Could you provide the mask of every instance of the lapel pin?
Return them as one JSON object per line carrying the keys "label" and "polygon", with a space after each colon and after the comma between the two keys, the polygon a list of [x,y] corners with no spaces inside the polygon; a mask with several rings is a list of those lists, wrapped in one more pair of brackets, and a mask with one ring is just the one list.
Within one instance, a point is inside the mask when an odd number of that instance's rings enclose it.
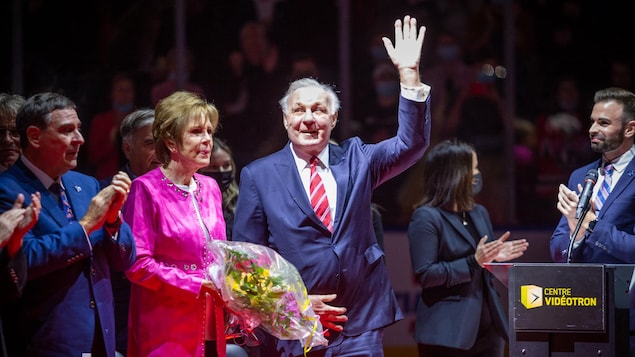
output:
{"label": "lapel pin", "polygon": [[77,192],[81,192],[82,188],[79,186],[74,186],[74,187],[76,191]]}
{"label": "lapel pin", "polygon": [[632,177],[634,174],[634,170],[630,170],[627,175],[630,177]]}

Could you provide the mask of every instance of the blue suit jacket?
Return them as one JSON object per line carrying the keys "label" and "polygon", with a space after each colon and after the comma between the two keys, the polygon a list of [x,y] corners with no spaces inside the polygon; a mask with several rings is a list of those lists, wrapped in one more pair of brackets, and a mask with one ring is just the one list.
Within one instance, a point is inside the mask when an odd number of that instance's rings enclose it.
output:
{"label": "blue suit jacket", "polygon": [[[487,304],[491,314],[493,323],[502,338],[508,339],[507,315],[503,310],[499,295],[493,284],[493,276],[484,269],[477,269],[471,273],[467,258],[476,252],[477,241],[463,225],[457,214],[433,207],[421,206],[414,211],[408,232],[411,260],[414,272],[422,288],[421,297],[417,304],[416,313],[415,338],[417,343],[443,346],[461,349],[470,349],[476,340],[480,322],[483,303]],[[482,205],[475,205],[474,209],[468,213],[480,238],[486,234],[489,241],[496,240],[488,213]]]}
{"label": "blue suit jacket", "polygon": [[277,152],[253,162],[242,169],[239,194],[235,215],[233,240],[254,242],[272,247],[298,269],[310,294],[338,294],[332,305],[346,307],[349,320],[344,325],[343,334],[349,336],[386,326],[402,318],[382,257],[383,253],[377,243],[371,217],[371,192],[380,184],[404,171],[419,159],[429,144],[430,119],[427,103],[413,102],[401,97],[399,109],[399,126],[397,136],[375,144],[366,144],[354,137],[337,145],[329,144],[329,165],[337,184],[337,205],[333,234],[324,226],[315,214],[303,186],[289,144]]}
{"label": "blue suit jacket", "polygon": [[[30,204],[30,194],[37,191],[41,193],[42,209],[37,223],[24,237],[23,246],[28,266],[28,281],[21,298],[17,301],[15,309],[18,320],[14,322],[17,335],[8,343],[14,356],[26,355],[49,356],[81,356],[81,352],[90,352],[98,321],[107,356],[114,356],[115,341],[114,335],[113,297],[110,281],[110,269],[124,270],[130,267],[135,257],[134,244],[129,226],[123,223],[116,242],[103,228],[91,233],[89,246],[83,227],[77,222],[68,223],[64,213],[58,206],[57,199],[19,159],[12,167],[0,175],[0,211],[11,207],[17,194],[22,192],[25,196],[25,205]],[[99,191],[100,187],[96,179],[77,172],[70,171],[62,176],[62,181],[75,216],[78,220],[85,215],[91,200]]]}
{"label": "blue suit jacket", "polygon": [[[598,222],[594,229],[572,253],[572,262],[578,262],[612,264],[635,264],[635,160],[631,160],[619,180],[611,191],[598,217]],[[551,255],[554,262],[566,262],[570,231],[565,217],[562,217],[551,238],[550,245]],[[577,192],[577,184],[584,185],[584,178],[588,170],[599,167],[599,160],[588,165],[575,170],[571,175],[567,187]]]}

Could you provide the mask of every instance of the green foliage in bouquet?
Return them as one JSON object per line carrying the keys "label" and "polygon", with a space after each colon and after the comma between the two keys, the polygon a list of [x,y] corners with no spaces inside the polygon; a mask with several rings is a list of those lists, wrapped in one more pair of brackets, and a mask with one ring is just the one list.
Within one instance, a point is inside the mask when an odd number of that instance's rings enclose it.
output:
{"label": "green foliage in bouquet", "polygon": [[318,345],[326,345],[327,341],[324,337],[321,323],[310,305],[307,290],[296,268],[276,252],[268,247],[251,243],[215,240],[208,245],[214,259],[208,270],[208,275],[218,288],[229,310],[237,315],[246,329],[250,331],[259,326],[277,338],[285,340],[300,340],[305,349]]}

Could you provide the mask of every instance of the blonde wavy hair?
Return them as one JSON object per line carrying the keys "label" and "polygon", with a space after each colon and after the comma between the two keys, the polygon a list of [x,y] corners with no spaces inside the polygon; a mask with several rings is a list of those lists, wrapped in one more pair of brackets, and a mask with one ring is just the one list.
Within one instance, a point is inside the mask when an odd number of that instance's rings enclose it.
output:
{"label": "blonde wavy hair", "polygon": [[162,164],[167,165],[170,161],[170,151],[165,141],[171,140],[175,141],[178,145],[182,145],[182,141],[183,135],[189,123],[196,118],[202,116],[211,122],[214,133],[218,126],[219,118],[219,114],[216,107],[197,94],[185,91],[177,91],[158,102],[155,108],[155,118],[152,128],[152,132],[155,143],[156,156]]}

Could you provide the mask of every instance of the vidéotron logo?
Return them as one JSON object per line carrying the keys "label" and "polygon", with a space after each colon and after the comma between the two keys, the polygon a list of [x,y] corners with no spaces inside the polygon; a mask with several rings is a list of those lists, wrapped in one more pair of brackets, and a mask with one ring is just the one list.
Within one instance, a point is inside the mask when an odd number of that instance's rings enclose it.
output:
{"label": "vid\u00e9otron logo", "polygon": [[542,287],[534,285],[521,285],[521,302],[526,309],[531,309],[544,306],[552,306],[573,307],[582,306],[591,307],[598,306],[598,297],[594,296],[574,296],[571,287]]}
{"label": "vid\u00e9otron logo", "polygon": [[543,306],[543,288],[535,285],[521,285],[521,302],[525,308],[530,309],[539,307]]}

